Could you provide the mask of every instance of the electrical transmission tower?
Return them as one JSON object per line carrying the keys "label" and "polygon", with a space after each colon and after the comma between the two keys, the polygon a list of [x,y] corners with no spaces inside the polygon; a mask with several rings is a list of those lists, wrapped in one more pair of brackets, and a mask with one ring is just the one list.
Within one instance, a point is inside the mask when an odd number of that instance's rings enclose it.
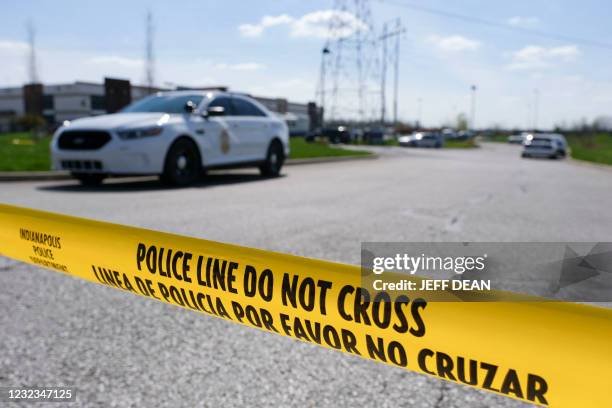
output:
{"label": "electrical transmission tower", "polygon": [[145,67],[145,80],[147,88],[149,93],[152,93],[155,86],[154,69],[154,55],[153,38],[154,30],[153,23],[153,19],[151,11],[148,11],[146,19],[146,48],[145,52],[146,56]]}
{"label": "electrical transmission tower", "polygon": [[35,29],[31,20],[26,23],[26,28],[28,39],[29,48],[28,61],[28,75],[29,83],[33,84],[39,82],[39,78],[38,74],[36,53],[35,42]]}
{"label": "electrical transmission tower", "polygon": [[317,88],[317,100],[325,112],[326,120],[331,121],[347,120],[370,121],[376,117],[379,110],[379,102],[376,96],[379,92],[380,84],[380,55],[379,51],[380,41],[379,37],[376,33],[370,8],[369,0],[335,0],[333,14],[329,22],[326,42],[322,50],[319,80]]}

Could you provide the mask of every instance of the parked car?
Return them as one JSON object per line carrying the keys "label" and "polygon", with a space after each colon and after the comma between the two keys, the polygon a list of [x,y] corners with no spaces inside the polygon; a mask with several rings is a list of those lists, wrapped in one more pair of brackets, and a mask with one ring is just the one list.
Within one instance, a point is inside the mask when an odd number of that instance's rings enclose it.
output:
{"label": "parked car", "polygon": [[351,143],[352,139],[352,135],[348,127],[344,126],[337,126],[335,127],[330,127],[322,129],[322,136],[327,138],[330,143]]}
{"label": "parked car", "polygon": [[79,119],[63,126],[56,131],[51,144],[52,164],[55,169],[70,171],[74,177],[84,184],[99,184],[107,176],[160,174],[162,180],[172,185],[186,185],[195,181],[204,169],[250,166],[257,166],[263,176],[275,176],[279,174],[284,161],[289,153],[289,135],[286,123],[255,100],[245,95],[217,91],[213,92],[195,91],[175,91],[155,94],[135,102],[118,113]]}
{"label": "parked car", "polygon": [[313,142],[315,141],[317,137],[321,137],[322,133],[322,129],[318,127],[308,131],[304,137],[305,141],[308,142]]}
{"label": "parked car", "polygon": [[473,132],[469,130],[464,130],[458,132],[456,137],[454,138],[457,140],[468,140],[473,137],[475,136]]}
{"label": "parked car", "polygon": [[557,158],[562,158],[566,156],[568,151],[568,148],[566,140],[564,136],[560,134],[535,134],[527,136],[524,142],[524,146],[522,154],[522,157],[544,157],[556,159]]}
{"label": "parked car", "polygon": [[363,129],[357,128],[352,128],[350,132],[351,133],[351,137],[353,142],[357,141],[361,141],[364,140],[364,133]]}
{"label": "parked car", "polygon": [[445,140],[452,139],[450,140],[455,139],[458,137],[458,133],[454,130],[449,128],[446,128],[442,130],[442,135]]}
{"label": "parked car", "polygon": [[384,143],[385,133],[384,129],[380,128],[382,129],[368,129],[364,132],[363,137],[364,141],[369,144],[382,144]]}
{"label": "parked car", "polygon": [[511,144],[523,144],[526,139],[530,134],[531,133],[523,132],[522,133],[508,136],[507,141]]}
{"label": "parked car", "polygon": [[440,134],[432,132],[416,132],[410,135],[399,137],[398,142],[400,146],[411,147],[433,147],[438,148],[442,147],[444,142],[444,138]]}
{"label": "parked car", "polygon": [[507,142],[510,144],[522,144],[524,139],[524,136],[521,134],[514,134],[516,135],[511,135],[507,137]]}

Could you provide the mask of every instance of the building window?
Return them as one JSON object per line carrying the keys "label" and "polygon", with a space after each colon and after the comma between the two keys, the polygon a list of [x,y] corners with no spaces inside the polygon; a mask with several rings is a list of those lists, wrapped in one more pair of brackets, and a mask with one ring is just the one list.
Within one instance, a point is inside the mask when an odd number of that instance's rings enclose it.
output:
{"label": "building window", "polygon": [[53,110],[54,108],[54,99],[53,95],[43,95],[43,107],[44,111],[46,109]]}
{"label": "building window", "polygon": [[94,110],[104,110],[106,109],[105,98],[103,95],[91,95],[91,109]]}

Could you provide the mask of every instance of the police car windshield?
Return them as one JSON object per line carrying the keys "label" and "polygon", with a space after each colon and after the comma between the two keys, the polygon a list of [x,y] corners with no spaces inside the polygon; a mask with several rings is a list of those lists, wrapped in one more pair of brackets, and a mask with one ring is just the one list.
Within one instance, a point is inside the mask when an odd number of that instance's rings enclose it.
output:
{"label": "police car windshield", "polygon": [[129,113],[140,112],[156,112],[173,114],[185,113],[185,106],[187,102],[192,101],[197,107],[204,97],[200,95],[152,95],[127,106],[121,111]]}

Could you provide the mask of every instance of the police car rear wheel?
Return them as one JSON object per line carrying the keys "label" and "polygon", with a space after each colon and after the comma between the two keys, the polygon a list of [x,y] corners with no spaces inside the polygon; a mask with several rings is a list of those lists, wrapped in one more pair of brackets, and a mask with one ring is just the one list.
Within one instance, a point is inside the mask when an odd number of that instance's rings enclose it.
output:
{"label": "police car rear wheel", "polygon": [[260,167],[260,172],[262,176],[267,177],[277,177],[280,173],[282,166],[284,162],[284,154],[282,146],[278,141],[273,141],[269,147],[267,155],[266,160]]}

